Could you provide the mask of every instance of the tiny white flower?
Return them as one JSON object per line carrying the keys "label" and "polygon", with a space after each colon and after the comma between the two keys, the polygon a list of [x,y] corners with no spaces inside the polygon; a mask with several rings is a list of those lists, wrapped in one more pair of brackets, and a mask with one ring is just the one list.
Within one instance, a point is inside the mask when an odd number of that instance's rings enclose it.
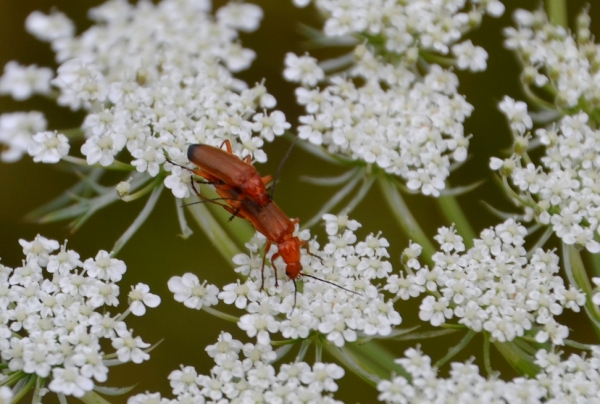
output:
{"label": "tiny white flower", "polygon": [[164,183],[166,187],[172,190],[174,196],[181,199],[189,197],[191,191],[189,190],[192,179],[192,175],[189,171],[185,170],[178,166],[174,166],[171,171],[171,174],[165,178]]}
{"label": "tiny white flower", "polygon": [[131,361],[137,364],[149,359],[149,354],[143,351],[143,349],[150,347],[150,344],[143,342],[140,337],[133,337],[131,331],[125,331],[118,337],[112,339],[112,346],[116,349],[117,356],[120,362],[125,363]]}
{"label": "tiny white flower", "polygon": [[80,255],[76,252],[72,250],[66,250],[66,241],[60,248],[60,252],[58,254],[49,256],[47,265],[46,270],[50,273],[57,273],[63,275],[67,275],[69,272],[78,267],[80,267],[84,264],[80,261]]}
{"label": "tiny white flower", "polygon": [[65,368],[54,368],[53,370],[52,379],[48,386],[49,390],[69,396],[70,395],[77,397],[83,397],[85,394],[93,389],[94,385],[93,381],[89,378],[81,375],[78,367],[70,366]]}
{"label": "tiny white flower", "polygon": [[90,347],[83,347],[76,353],[70,357],[71,362],[80,369],[81,375],[88,378],[92,378],[101,383],[107,381],[108,367],[104,365],[102,355],[98,352]]}
{"label": "tiny white flower", "polygon": [[114,161],[114,156],[122,150],[126,143],[126,139],[125,136],[116,134],[102,134],[104,135],[94,136],[88,139],[81,148],[81,153],[86,156],[86,160],[89,165],[92,165],[97,163],[103,166],[110,166]]}
{"label": "tiny white flower", "polygon": [[0,79],[0,94],[10,94],[16,100],[26,100],[34,94],[49,94],[51,90],[50,85],[50,81],[53,76],[52,70],[48,68],[40,68],[35,65],[27,66],[20,66],[17,62],[11,61],[5,64],[4,73]]}
{"label": "tiny white flower", "polygon": [[196,371],[193,367],[189,366],[185,366],[181,365],[181,370],[175,370],[170,373],[168,377],[170,384],[173,389],[173,394],[178,395],[185,393],[200,394],[199,388],[196,382],[197,376],[198,376]]}
{"label": "tiny white flower", "polygon": [[33,11],[27,18],[25,24],[27,31],[35,36],[40,40],[50,42],[63,37],[71,37],[75,32],[75,25],[65,14],[55,11],[50,15],[46,15],[38,11]]}
{"label": "tiny white flower", "polygon": [[446,319],[451,319],[453,315],[452,309],[450,308],[448,299],[443,297],[436,300],[433,296],[427,296],[422,302],[420,306],[419,317],[422,321],[428,321],[434,326],[439,326],[444,323]]}
{"label": "tiny white flower", "polygon": [[207,285],[206,281],[201,283],[196,275],[191,273],[187,273],[180,277],[172,277],[168,282],[169,290],[174,293],[175,300],[179,302],[183,302],[186,307],[196,309],[198,310],[205,306],[208,307],[217,304],[219,291],[217,287],[213,285]]}
{"label": "tiny white flower", "polygon": [[26,256],[28,260],[35,259],[39,265],[43,267],[47,265],[49,260],[49,253],[53,252],[59,248],[59,243],[54,240],[50,240],[38,234],[32,242],[28,242],[22,239],[19,240],[19,244],[23,247],[23,252]]}
{"label": "tiny white flower", "polygon": [[117,282],[121,280],[122,276],[126,270],[126,264],[122,261],[111,257],[111,255],[106,251],[102,250],[96,255],[95,259],[89,258],[84,262],[83,267],[91,277],[97,278],[101,280],[109,280],[113,282]]}
{"label": "tiny white flower", "polygon": [[533,125],[532,119],[527,112],[527,106],[524,102],[515,100],[507,96],[506,95],[499,105],[499,109],[505,114],[509,121],[511,128],[520,134],[524,134],[527,129],[531,129]]}
{"label": "tiny white flower", "polygon": [[6,404],[10,403],[13,397],[13,394],[11,388],[7,386],[4,386],[0,387],[0,403],[5,404]]}
{"label": "tiny white flower", "polygon": [[56,163],[60,161],[60,159],[68,154],[70,148],[67,137],[62,134],[59,134],[55,131],[47,131],[45,132],[39,132],[32,137],[27,149],[29,155],[33,157],[34,162],[52,163]]}
{"label": "tiny white flower", "polygon": [[243,349],[243,345],[239,340],[234,340],[231,334],[222,331],[220,335],[219,335],[217,343],[213,345],[208,345],[205,349],[207,353],[211,358],[215,358],[216,362],[220,358],[225,357],[238,358],[238,353]]}
{"label": "tiny white flower", "polygon": [[128,293],[128,298],[130,302],[130,309],[132,313],[137,316],[141,316],[145,314],[146,310],[146,306],[153,308],[158,306],[160,304],[161,300],[159,296],[149,292],[150,289],[148,285],[142,283],[138,283],[134,288],[132,285],[132,290]]}
{"label": "tiny white flower", "polygon": [[272,315],[266,314],[257,314],[246,314],[241,317],[238,323],[238,327],[246,332],[249,337],[257,337],[257,341],[261,344],[270,344],[270,333],[276,333],[279,329],[279,324]]}
{"label": "tiny white flower", "polygon": [[327,391],[334,392],[338,390],[338,386],[334,381],[342,378],[345,374],[344,369],[334,363],[328,364],[318,362],[313,365],[312,372],[306,372],[300,375],[300,379],[303,383],[308,385],[310,389],[317,391]]}
{"label": "tiny white flower", "polygon": [[246,32],[252,32],[256,30],[260,24],[260,22],[263,17],[263,12],[261,8],[253,4],[243,3],[230,3],[218,9],[216,15],[218,21],[223,24],[235,29]]}
{"label": "tiny white flower", "polygon": [[460,70],[464,70],[468,69],[472,72],[485,71],[487,66],[486,62],[488,56],[486,51],[480,47],[474,46],[470,40],[452,46],[452,52],[457,58],[456,64]]}
{"label": "tiny white flower", "polygon": [[306,86],[313,87],[324,78],[324,72],[317,64],[317,60],[307,55],[298,57],[298,56],[292,53],[286,53],[284,75],[285,79],[291,82],[298,82]]}
{"label": "tiny white flower", "polygon": [[227,47],[221,56],[222,56],[227,67],[232,73],[235,73],[247,69],[255,58],[256,58],[256,54],[253,50],[244,48],[240,44],[234,43]]}

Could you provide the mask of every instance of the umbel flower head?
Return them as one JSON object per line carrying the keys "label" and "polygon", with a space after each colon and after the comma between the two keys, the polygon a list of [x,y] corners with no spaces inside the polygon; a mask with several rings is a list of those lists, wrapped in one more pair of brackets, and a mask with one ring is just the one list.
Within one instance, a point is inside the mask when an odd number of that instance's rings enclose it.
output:
{"label": "umbel flower head", "polygon": [[545,225],[551,226],[554,232],[565,244],[587,249],[591,253],[600,253],[600,244],[595,239],[599,232],[600,206],[600,192],[598,185],[597,165],[600,161],[597,156],[600,151],[600,131],[588,126],[588,115],[582,112],[573,116],[567,116],[551,128],[536,130],[536,134],[542,144],[546,146],[544,155],[541,159],[541,166],[530,162],[524,164],[522,159],[516,155],[506,160],[492,159],[490,166],[501,171],[506,164],[511,164],[509,176],[523,205],[532,209],[538,221]]}
{"label": "umbel flower head", "polygon": [[588,357],[572,354],[565,360],[561,358],[563,352],[550,352],[541,348],[535,354],[535,363],[541,369],[535,378],[519,377],[506,381],[489,374],[487,378],[479,374],[479,367],[470,360],[464,363],[452,362],[448,378],[438,376],[438,369],[431,365],[431,358],[417,349],[411,348],[405,351],[404,357],[396,359],[396,363],[401,364],[407,371],[411,378],[410,383],[405,376],[397,376],[389,380],[380,381],[377,387],[380,393],[378,399],[383,402],[391,404],[413,402],[522,402],[537,403],[594,402],[597,398],[597,393],[600,386],[600,373],[598,372],[600,360],[600,351],[596,345]]}
{"label": "umbel flower head", "polygon": [[[92,391],[97,383],[104,383],[108,378],[108,366],[129,362],[138,364],[149,359],[149,345],[139,337],[134,337],[133,332],[124,321],[128,314],[143,315],[145,311],[138,306],[157,307],[161,298],[149,292],[147,285],[139,284],[130,295],[130,306],[125,313],[113,314],[107,309],[118,305],[119,288],[117,284],[126,269],[125,262],[111,257],[106,251],[100,251],[95,258],[90,258],[82,262],[79,254],[54,240],[50,240],[38,235],[33,241],[19,240],[25,256],[22,266],[15,268],[0,265],[0,354],[7,368],[2,376],[14,382],[21,380],[13,394],[24,394],[35,386],[34,396],[39,397],[46,383],[49,391],[62,395],[80,397]],[[115,352],[107,354],[103,351],[111,344]]]}
{"label": "umbel flower head", "polygon": [[482,231],[479,239],[474,240],[474,246],[466,251],[462,239],[453,229],[441,228],[436,238],[442,249],[432,257],[435,264],[433,268],[423,267],[417,271],[415,283],[426,286],[429,292],[435,293],[424,298],[420,306],[419,318],[437,327],[456,317],[459,323],[476,332],[488,331],[493,341],[511,341],[532,331],[539,343],[550,341],[555,345],[562,345],[569,332],[567,327],[558,323],[554,317],[560,315],[565,308],[578,312],[585,303],[585,293],[573,286],[567,288],[559,275],[559,257],[552,251],[547,251],[537,248],[528,255],[524,246],[527,229],[511,219],[492,228]]}
{"label": "umbel flower head", "polygon": [[[239,318],[238,325],[251,338],[257,337],[258,344],[269,345],[273,335],[280,333],[285,339],[305,339],[316,333],[322,334],[332,344],[338,347],[363,337],[390,335],[394,327],[401,323],[401,315],[394,309],[392,300],[383,295],[384,290],[378,287],[376,281],[387,277],[393,268],[388,261],[387,240],[379,235],[369,235],[365,241],[358,242],[353,230],[361,227],[359,223],[344,216],[325,215],[330,241],[321,249],[315,240],[309,241],[311,254],[302,253],[302,273],[330,282],[321,282],[317,279],[305,277],[302,283],[302,291],[297,291],[293,281],[285,279],[283,268],[276,269],[280,283],[276,287],[273,269],[279,265],[277,260],[265,269],[266,277],[264,290],[260,290],[262,259],[257,253],[265,243],[265,238],[258,233],[247,245],[251,253],[237,255],[233,259],[238,266],[235,271],[248,278],[244,281],[226,285],[220,290],[215,286],[202,283],[192,274],[171,278],[169,286],[177,301],[183,302],[187,307],[199,309],[217,304],[219,299],[226,304],[232,304],[246,312]],[[306,230],[298,234],[301,239],[309,240],[311,234]],[[268,259],[276,252],[272,249],[267,256]]]}
{"label": "umbel flower head", "polygon": [[[597,89],[600,83],[596,65],[600,57],[600,49],[593,42],[589,29],[590,17],[585,9],[577,18],[576,35],[571,35],[565,28],[551,24],[542,10],[535,11],[517,10],[514,15],[516,27],[505,28],[505,46],[515,52],[524,69],[523,85],[527,93],[531,95],[534,107],[540,111],[529,114],[527,104],[507,97],[500,103],[500,108],[507,118],[515,139],[514,155],[504,160],[492,158],[490,166],[512,181],[511,193],[515,193],[517,202],[532,212],[539,223],[549,226],[563,243],[595,253],[600,252],[600,244],[597,240],[600,215],[600,197],[598,173],[600,146],[600,134],[596,112],[600,105]],[[535,163],[527,153],[530,146],[542,144],[545,148],[541,163]],[[534,118],[540,118],[546,126],[535,130],[535,140],[530,142],[528,130],[533,128]],[[540,89],[552,99],[543,99],[537,96]]]}
{"label": "umbel flower head", "polygon": [[[332,404],[341,402],[333,398],[331,394],[339,390],[336,381],[344,376],[344,368],[332,363],[315,362],[312,366],[303,360],[281,365],[278,372],[272,364],[277,356],[269,344],[264,345],[251,343],[243,344],[228,333],[221,333],[216,344],[207,346],[206,351],[215,364],[208,375],[199,375],[192,366],[181,366],[181,370],[175,370],[168,376],[177,402],[191,402],[195,403],[214,402],[223,402],[240,403],[249,402],[285,403],[316,402]],[[160,393],[146,393],[130,397],[127,404],[145,404],[168,401],[161,397]]]}
{"label": "umbel flower head", "polygon": [[[149,174],[144,181],[137,182],[131,191],[159,175],[178,198],[189,196],[189,188],[178,185],[189,180],[189,173],[176,170],[167,179],[162,168],[170,172],[172,168],[165,156],[182,165],[189,164],[185,152],[190,144],[200,143],[219,146],[226,140],[232,142],[234,153],[241,157],[250,156],[253,161],[266,162],[266,155],[261,149],[264,142],[282,134],[289,125],[280,111],[270,111],[277,103],[261,82],[250,88],[231,74],[248,68],[255,57],[255,51],[241,47],[238,31],[250,32],[257,28],[262,17],[262,10],[255,5],[238,2],[225,5],[211,15],[211,2],[203,0],[167,0],[154,4],[142,1],[134,5],[125,0],[109,0],[101,6],[91,9],[88,16],[96,23],[79,36],[75,35],[74,24],[62,13],[55,11],[49,15],[38,12],[32,13],[26,24],[29,31],[41,40],[50,42],[59,64],[54,79],[47,69],[20,67],[11,61],[0,83],[0,92],[9,93],[20,100],[36,92],[46,92],[50,82],[57,91],[57,103],[75,110],[84,109],[87,114],[80,128],[85,138],[81,150],[87,164],[105,166],[123,163],[129,164],[131,170]],[[9,115],[0,116],[0,141],[9,147],[2,156],[5,161],[15,161],[26,151],[37,161],[51,163],[64,159],[80,162],[67,155],[70,148],[64,135],[46,131],[46,122],[43,118]],[[27,75],[38,80],[29,79],[29,88],[14,77]]]}
{"label": "umbel flower head", "polygon": [[[481,71],[486,69],[487,52],[463,39],[463,34],[477,26],[485,13],[497,17],[503,13],[504,7],[500,1],[452,1],[436,2],[417,0],[398,2],[379,0],[344,2],[317,0],[315,4],[326,17],[323,36],[312,39],[323,44],[352,46],[352,50],[343,57],[320,64],[310,56],[286,55],[284,76],[287,80],[302,84],[296,90],[297,102],[305,107],[307,115],[300,117],[298,136],[333,153],[378,167],[388,173],[402,177],[410,190],[438,197],[450,172],[451,163],[465,162],[469,141],[462,124],[474,109],[457,90],[459,78],[450,70],[440,65],[440,59],[461,70]],[[452,54],[452,58],[434,56]],[[327,77],[324,71],[336,71]],[[301,7],[306,2],[296,2]]]}

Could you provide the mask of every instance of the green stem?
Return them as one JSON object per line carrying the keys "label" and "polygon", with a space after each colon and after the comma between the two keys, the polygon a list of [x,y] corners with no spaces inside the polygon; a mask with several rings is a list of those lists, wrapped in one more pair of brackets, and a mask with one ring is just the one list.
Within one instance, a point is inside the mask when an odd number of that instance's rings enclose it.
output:
{"label": "green stem", "polygon": [[58,133],[64,135],[69,139],[79,138],[83,138],[84,134],[84,132],[82,128],[78,127],[79,128],[71,128],[59,130],[57,130]]}
{"label": "green stem", "polygon": [[130,239],[144,223],[148,217],[152,212],[165,186],[161,184],[153,190],[153,191],[141,212],[138,215],[134,221],[121,237],[116,241],[113,247],[111,255],[113,257],[117,254]]}
{"label": "green stem", "polygon": [[38,377],[36,381],[35,387],[33,395],[32,404],[37,404],[41,403],[41,391],[43,388],[45,384],[46,379],[41,377]]}
{"label": "green stem", "polygon": [[94,391],[91,391],[86,393],[83,397],[79,398],[80,400],[86,404],[112,404]]}
{"label": "green stem", "polygon": [[84,133],[82,128],[69,128],[67,129],[57,129],[57,133],[61,133],[64,135],[69,139],[83,138]]}
{"label": "green stem", "polygon": [[523,205],[529,207],[534,207],[534,203],[533,203],[522,198],[523,197],[519,194],[518,194],[513,190],[508,182],[508,177],[504,176],[501,176],[502,184],[504,185],[504,189],[508,192],[510,196],[518,201]]}
{"label": "green stem", "polygon": [[476,331],[470,330],[457,345],[449,349],[447,354],[442,358],[435,363],[433,367],[440,368],[451,359],[465,348],[476,334]]}
{"label": "green stem", "polygon": [[[217,250],[227,262],[233,265],[231,258],[241,251],[240,246],[227,233],[221,226],[221,225],[215,218],[206,205],[202,203],[196,203],[188,206],[188,208],[195,220],[201,229],[211,240]],[[241,237],[236,237],[243,246]]]}
{"label": "green stem", "polygon": [[594,276],[599,277],[600,275],[600,254],[588,254],[589,260],[591,264],[592,268],[592,272]]}
{"label": "green stem", "polygon": [[208,313],[214,316],[225,320],[234,323],[238,323],[239,321],[239,317],[233,316],[218,310],[205,306],[201,308]]}
{"label": "green stem", "polygon": [[484,337],[483,353],[484,355],[484,366],[488,375],[488,376],[492,376],[494,373],[491,363],[490,350],[490,337],[488,333],[483,333]]}
{"label": "green stem", "polygon": [[[376,376],[382,379],[388,379],[392,373],[399,374],[410,380],[412,379],[411,375],[401,366],[395,363],[395,359],[397,355],[389,351],[376,342],[372,341],[361,345],[354,343],[346,344],[343,348],[343,352],[347,355],[365,372]],[[328,343],[326,347],[331,354],[335,355],[340,354],[335,352],[337,348]]]}
{"label": "green stem", "polygon": [[73,164],[82,166],[87,167],[96,167],[101,168],[106,170],[119,171],[128,171],[126,172],[136,171],[135,167],[129,164],[124,163],[114,160],[112,164],[108,166],[104,166],[97,164],[89,165],[85,159],[80,158],[68,155],[61,157],[62,160],[69,162]]}
{"label": "green stem", "polygon": [[322,362],[323,344],[321,341],[317,341],[315,345],[315,362]]}
{"label": "green stem", "polygon": [[7,377],[0,382],[0,386],[10,386],[14,384],[23,378],[28,376],[27,374],[22,371],[15,371],[17,372],[7,374]]}
{"label": "green stem", "polygon": [[566,346],[570,346],[577,349],[584,350],[591,350],[597,345],[592,345],[580,343],[572,340],[566,339],[564,341]]}
{"label": "green stem", "polygon": [[533,378],[539,371],[539,367],[534,362],[534,358],[523,351],[515,344],[509,341],[503,342],[495,341],[494,345],[503,356],[511,365],[518,372],[522,375],[526,375]]}
{"label": "green stem", "polygon": [[303,361],[308,349],[312,343],[312,339],[305,339],[302,343],[298,353],[296,357],[295,362],[298,362]]}
{"label": "green stem", "polygon": [[512,342],[517,346],[524,352],[534,357],[538,350],[539,349],[535,347],[531,344],[536,344],[539,348],[540,344],[534,339],[524,338],[517,338]]}
{"label": "green stem", "polygon": [[456,60],[452,58],[448,57],[441,56],[437,54],[424,51],[425,50],[420,50],[419,53],[421,57],[429,63],[438,64],[445,67],[454,66],[456,65]]}
{"label": "green stem", "polygon": [[404,201],[400,193],[391,180],[382,175],[378,180],[381,189],[385,199],[393,214],[396,220],[406,235],[414,241],[423,247],[424,258],[429,264],[433,263],[431,259],[436,250],[431,242],[417,222]]}
{"label": "green stem", "polygon": [[453,330],[466,330],[467,328],[465,325],[461,324],[460,324],[445,323],[441,325],[441,329],[442,328]]}
{"label": "green stem", "polygon": [[[553,111],[556,111],[557,109],[556,105],[549,102],[541,98],[534,93],[531,88],[529,84],[523,83],[522,84],[522,88],[526,95],[530,100],[533,103],[546,108]],[[549,87],[551,86],[546,86]]]}
{"label": "green stem", "polygon": [[348,195],[349,195],[359,182],[361,178],[361,171],[356,170],[354,175],[349,180],[344,187],[335,194],[332,198],[328,200],[316,214],[302,225],[302,229],[310,228],[320,221],[322,220],[323,214],[330,212],[333,208],[336,205]]}
{"label": "green stem", "polygon": [[464,243],[467,249],[471,248],[473,245],[473,240],[477,237],[469,221],[460,206],[455,196],[444,196],[436,198],[436,202],[449,223],[454,223],[459,235],[463,237]]}
{"label": "green stem", "polygon": [[[381,381],[379,377],[366,371],[347,350],[345,346],[341,348],[336,347],[328,345],[328,352],[338,360],[342,364],[370,385],[374,387],[377,386],[378,382]],[[388,374],[385,378],[389,378]]]}
{"label": "green stem", "polygon": [[548,16],[549,20],[552,24],[568,28],[568,16],[566,0],[546,0],[546,9]]}
{"label": "green stem", "polygon": [[25,385],[20,389],[19,389],[13,397],[11,403],[12,404],[18,403],[33,387],[36,381],[37,377],[37,376],[33,375],[29,375],[29,379]]}
{"label": "green stem", "polygon": [[563,258],[565,270],[569,282],[580,288],[586,295],[586,305],[585,303],[586,312],[591,321],[597,335],[600,336],[600,312],[597,306],[593,303],[592,298],[594,291],[588,277],[579,251],[573,246],[568,246],[562,242]]}
{"label": "green stem", "polygon": [[281,346],[292,345],[296,344],[299,342],[303,341],[303,339],[297,338],[298,339],[282,340],[274,341],[270,341],[270,344],[275,347],[277,346]]}
{"label": "green stem", "polygon": [[162,176],[158,176],[141,189],[131,194],[126,195],[121,198],[124,202],[130,202],[138,199],[146,195],[157,187],[162,186],[163,180],[164,180]]}

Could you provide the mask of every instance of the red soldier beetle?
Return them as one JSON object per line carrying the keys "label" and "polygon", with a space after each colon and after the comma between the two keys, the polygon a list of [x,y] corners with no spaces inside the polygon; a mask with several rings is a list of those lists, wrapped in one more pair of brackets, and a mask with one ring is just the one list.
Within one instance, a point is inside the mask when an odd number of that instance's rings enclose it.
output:
{"label": "red soldier beetle", "polygon": [[270,174],[262,178],[256,169],[250,162],[250,155],[242,160],[233,154],[231,144],[228,139],[222,143],[226,146],[226,150],[208,145],[200,144],[190,145],[187,154],[189,160],[201,169],[197,170],[189,170],[215,184],[219,183],[225,186],[236,188],[240,191],[237,199],[243,199],[248,198],[261,206],[265,206],[271,201],[271,197],[266,190],[266,185],[274,179]]}
{"label": "red soldier beetle", "polygon": [[[226,204],[219,203],[216,199],[208,199],[202,195],[193,187],[195,193],[205,202],[209,202],[222,206],[233,215],[246,219],[267,239],[261,270],[261,291],[264,287],[264,270],[266,254],[274,243],[279,250],[271,258],[272,263],[281,256],[286,266],[286,274],[294,283],[295,292],[297,291],[296,280],[301,276],[306,276],[333,285],[351,293],[358,294],[334,283],[302,272],[301,255],[301,246],[305,246],[308,253],[312,255],[307,242],[293,235],[298,219],[290,219],[271,199],[264,186],[273,180],[272,176],[261,177],[257,170],[251,165],[249,156],[243,160],[239,158],[232,153],[231,145],[227,139],[225,143],[227,151],[208,145],[191,145],[188,149],[188,159],[200,168],[199,170],[184,168],[204,178],[214,186],[217,193]],[[284,159],[288,157],[294,143],[293,142]],[[273,263],[275,274],[275,285],[277,286],[276,268]],[[296,299],[294,294],[294,307]]]}
{"label": "red soldier beetle", "polygon": [[335,283],[302,272],[301,255],[301,246],[305,246],[308,254],[312,255],[307,241],[302,240],[293,235],[298,219],[291,219],[272,201],[265,206],[261,206],[251,200],[240,198],[235,189],[222,185],[216,184],[215,189],[219,195],[229,206],[218,203],[201,196],[206,202],[217,203],[234,215],[248,220],[256,229],[267,238],[267,244],[263,256],[261,271],[261,291],[264,287],[264,269],[267,253],[273,244],[277,245],[278,251],[271,258],[275,275],[275,283],[277,287],[277,276],[274,262],[277,258],[281,257],[286,265],[286,274],[294,283],[294,308],[296,304],[296,296],[297,288],[296,281],[301,275],[330,284],[351,293],[358,294]]}

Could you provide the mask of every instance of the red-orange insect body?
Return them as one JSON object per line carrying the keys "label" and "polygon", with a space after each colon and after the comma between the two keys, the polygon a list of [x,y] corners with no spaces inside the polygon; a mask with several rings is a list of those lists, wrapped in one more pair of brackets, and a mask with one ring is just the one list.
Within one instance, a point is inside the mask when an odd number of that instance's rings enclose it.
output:
{"label": "red-orange insect body", "polygon": [[[203,177],[213,184],[217,193],[227,204],[208,199],[202,195],[194,188],[199,197],[204,200],[221,206],[234,215],[248,220],[267,240],[261,270],[261,290],[264,285],[264,275],[265,257],[272,244],[277,244],[278,250],[271,258],[272,263],[280,256],[286,265],[286,275],[294,281],[294,288],[296,288],[295,280],[302,275],[330,284],[352,293],[356,293],[332,282],[307,274],[302,273],[301,254],[301,246],[306,246],[307,251],[310,255],[308,243],[294,236],[295,229],[298,219],[291,220],[271,199],[266,192],[264,185],[272,180],[271,176],[261,177],[254,167],[249,164],[249,160],[243,161],[232,154],[230,144],[226,142],[228,152],[210,146],[196,145],[189,146],[188,157],[190,161],[199,166],[201,170],[190,170]],[[277,278],[275,270],[275,284],[277,287]],[[296,294],[294,294],[294,308],[296,300]]]}
{"label": "red-orange insect body", "polygon": [[249,156],[243,160],[232,154],[231,144],[227,140],[223,143],[226,145],[227,151],[213,146],[197,144],[189,146],[188,151],[188,159],[201,169],[199,170],[193,170],[194,173],[205,178],[210,181],[238,189],[240,199],[248,198],[262,206],[268,205],[271,199],[266,190],[265,185],[272,181],[272,176],[261,177],[255,167],[251,165]]}
{"label": "red-orange insect body", "polygon": [[[274,262],[278,257],[282,258],[286,265],[286,273],[289,278],[295,280],[301,275],[302,266],[300,261],[301,259],[301,245],[309,246],[306,242],[293,235],[295,228],[295,224],[299,221],[289,219],[285,213],[272,201],[266,205],[262,206],[247,199],[240,199],[236,190],[226,186],[217,184],[215,188],[217,192],[228,204],[225,208],[235,215],[243,218],[251,222],[255,229],[267,238],[267,245],[265,250],[265,254],[270,248],[272,244],[276,244],[278,248],[278,252],[271,257]],[[261,273],[264,271],[264,259],[263,266]]]}

